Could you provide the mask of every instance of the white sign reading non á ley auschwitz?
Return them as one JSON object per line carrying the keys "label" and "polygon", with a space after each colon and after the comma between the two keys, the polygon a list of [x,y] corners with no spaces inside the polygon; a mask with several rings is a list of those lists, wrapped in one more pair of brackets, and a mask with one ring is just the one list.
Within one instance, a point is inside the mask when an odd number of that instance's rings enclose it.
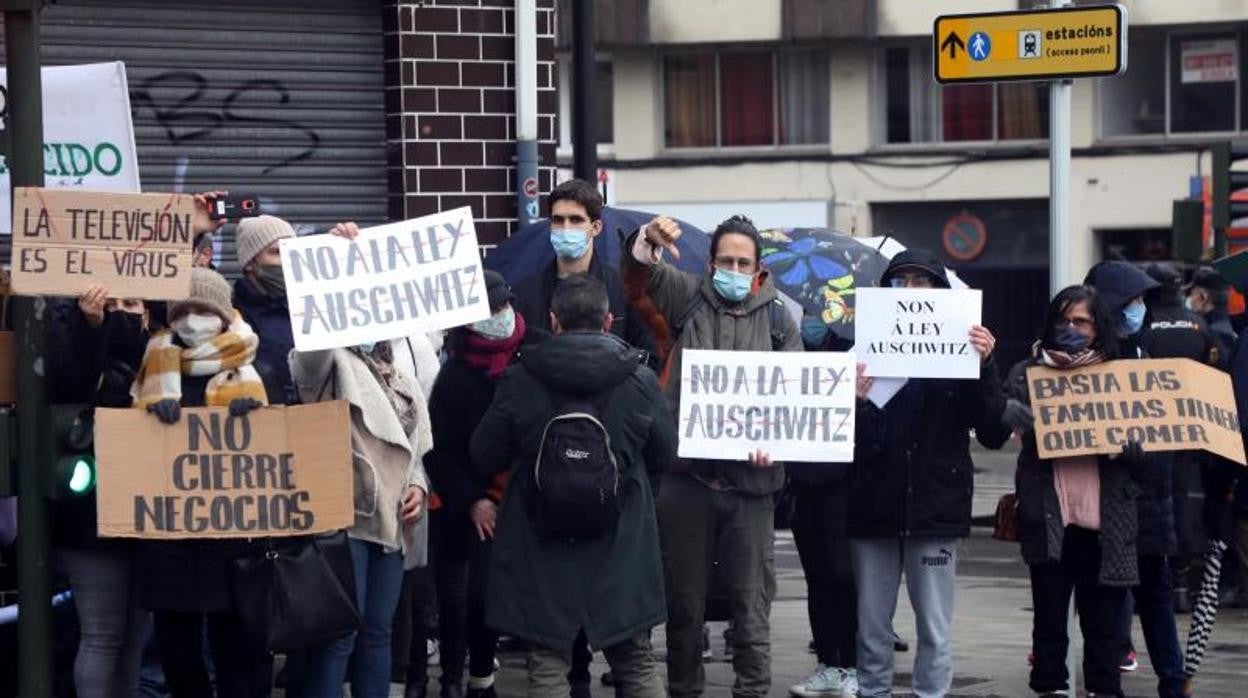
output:
{"label": "white sign reading non \u00e1 ley auschwitz", "polygon": [[299,351],[320,350],[409,336],[416,333],[455,327],[489,317],[490,311],[470,207],[465,207],[446,212],[362,230],[354,241],[328,234],[282,240],[280,244],[295,344]]}
{"label": "white sign reading non \u00e1 ley auschwitz", "polygon": [[981,321],[982,295],[979,290],[861,288],[856,291],[855,350],[866,365],[866,374],[873,377],[974,379],[979,377],[981,358],[969,340],[969,330]]}
{"label": "white sign reading non \u00e1 ley auschwitz", "polygon": [[759,352],[686,350],[682,358],[678,456],[682,457],[745,460],[752,451],[760,450],[781,461],[848,462],[853,460],[856,363],[854,353]]}

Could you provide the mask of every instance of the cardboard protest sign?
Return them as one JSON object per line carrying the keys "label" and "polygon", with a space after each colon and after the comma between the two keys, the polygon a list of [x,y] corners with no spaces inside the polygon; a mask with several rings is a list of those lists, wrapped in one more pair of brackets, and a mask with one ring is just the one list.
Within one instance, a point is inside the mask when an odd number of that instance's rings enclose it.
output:
{"label": "cardboard protest sign", "polygon": [[488,318],[490,313],[470,207],[362,230],[354,241],[327,234],[281,241],[281,254],[296,348],[301,351],[319,350],[408,336],[416,333],[449,328]]}
{"label": "cardboard protest sign", "polygon": [[100,409],[96,411],[95,441],[97,460],[98,531],[100,536],[154,539],[225,538],[302,535],[337,530],[354,523],[353,487],[348,402],[338,401],[296,406],[259,408],[238,418],[219,408],[184,409],[180,421],[168,426],[144,411],[132,409]]}
{"label": "cardboard protest sign", "polygon": [[866,374],[873,377],[978,379],[980,373],[981,358],[969,341],[969,332],[972,326],[980,324],[983,297],[980,290],[859,288],[857,292],[855,323],[855,352],[867,366]]}
{"label": "cardboard protest sign", "polygon": [[189,295],[195,205],[192,196],[180,194],[116,194],[67,189],[21,187],[14,190],[12,285],[15,294],[78,296],[92,284],[106,285],[111,297],[162,300],[182,300]]}
{"label": "cardboard protest sign", "polygon": [[[45,186],[51,188],[78,188],[83,190],[139,193],[140,179],[125,65],[119,61],[93,64],[43,67],[41,71],[44,138],[42,157]],[[10,194],[11,183],[7,157],[0,153],[0,234],[9,235],[13,221]],[[7,85],[7,72],[0,66],[0,85]]]}
{"label": "cardboard protest sign", "polygon": [[1120,453],[1127,440],[1141,441],[1145,451],[1206,450],[1244,465],[1246,460],[1233,391],[1228,374],[1187,359],[1115,361],[1067,371],[1032,366],[1027,372],[1039,456],[1046,459],[1083,455]]}
{"label": "cardboard protest sign", "polygon": [[855,403],[856,361],[853,353],[807,353],[686,350],[682,358],[678,456],[684,457],[746,460],[749,453],[760,449],[780,461],[846,462],[853,460]]}

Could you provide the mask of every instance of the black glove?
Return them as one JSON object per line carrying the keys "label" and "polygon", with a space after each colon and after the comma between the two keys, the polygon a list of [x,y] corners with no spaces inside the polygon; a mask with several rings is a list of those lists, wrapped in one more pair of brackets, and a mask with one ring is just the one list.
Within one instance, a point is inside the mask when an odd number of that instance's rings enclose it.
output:
{"label": "black glove", "polygon": [[1123,445],[1122,452],[1122,458],[1131,463],[1138,464],[1144,462],[1146,455],[1143,445],[1140,441],[1130,440]]}
{"label": "black glove", "polygon": [[156,415],[159,420],[165,424],[173,424],[179,421],[180,417],[180,404],[178,400],[172,399],[164,399],[148,405],[147,411]]}
{"label": "black glove", "polygon": [[1002,414],[1002,422],[1016,432],[1021,434],[1034,430],[1034,414],[1029,406],[1016,399],[1010,398],[1007,402]]}
{"label": "black glove", "polygon": [[236,417],[246,416],[252,409],[264,406],[261,402],[252,398],[241,398],[232,400],[229,404],[229,415]]}

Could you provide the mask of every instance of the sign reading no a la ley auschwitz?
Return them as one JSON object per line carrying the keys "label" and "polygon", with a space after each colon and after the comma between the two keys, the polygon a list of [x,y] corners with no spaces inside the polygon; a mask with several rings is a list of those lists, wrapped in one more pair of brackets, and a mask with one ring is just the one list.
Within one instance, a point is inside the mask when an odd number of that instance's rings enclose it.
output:
{"label": "sign reading no a la ley auschwitz", "polygon": [[406,221],[364,229],[354,241],[328,234],[281,240],[281,254],[296,348],[301,351],[319,350],[410,336],[416,333],[450,328],[487,318],[490,313],[471,209],[466,207]]}
{"label": "sign reading no a la ley auschwitz", "polygon": [[856,367],[853,353],[815,352],[761,352],[686,350],[682,358],[678,456],[688,458],[744,460],[758,449],[781,461],[846,462],[853,461]]}

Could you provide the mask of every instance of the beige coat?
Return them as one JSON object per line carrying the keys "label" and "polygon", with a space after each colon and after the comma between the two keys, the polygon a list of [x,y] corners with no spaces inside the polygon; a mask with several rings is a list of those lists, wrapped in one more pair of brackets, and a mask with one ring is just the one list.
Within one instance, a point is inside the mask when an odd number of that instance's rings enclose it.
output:
{"label": "beige coat", "polygon": [[422,461],[423,455],[433,448],[426,396],[401,370],[396,372],[396,378],[406,383],[404,390],[413,396],[417,419],[410,433],[406,433],[390,402],[365,361],[353,351],[341,348],[327,351],[290,352],[291,373],[302,402],[307,403],[343,399],[350,402],[352,463],[354,484],[355,524],[347,531],[351,537],[381,545],[388,551],[402,550],[408,567],[425,565],[427,558],[427,517],[423,516],[405,535],[400,516],[401,503],[408,486],[418,486],[428,493],[429,487]]}

